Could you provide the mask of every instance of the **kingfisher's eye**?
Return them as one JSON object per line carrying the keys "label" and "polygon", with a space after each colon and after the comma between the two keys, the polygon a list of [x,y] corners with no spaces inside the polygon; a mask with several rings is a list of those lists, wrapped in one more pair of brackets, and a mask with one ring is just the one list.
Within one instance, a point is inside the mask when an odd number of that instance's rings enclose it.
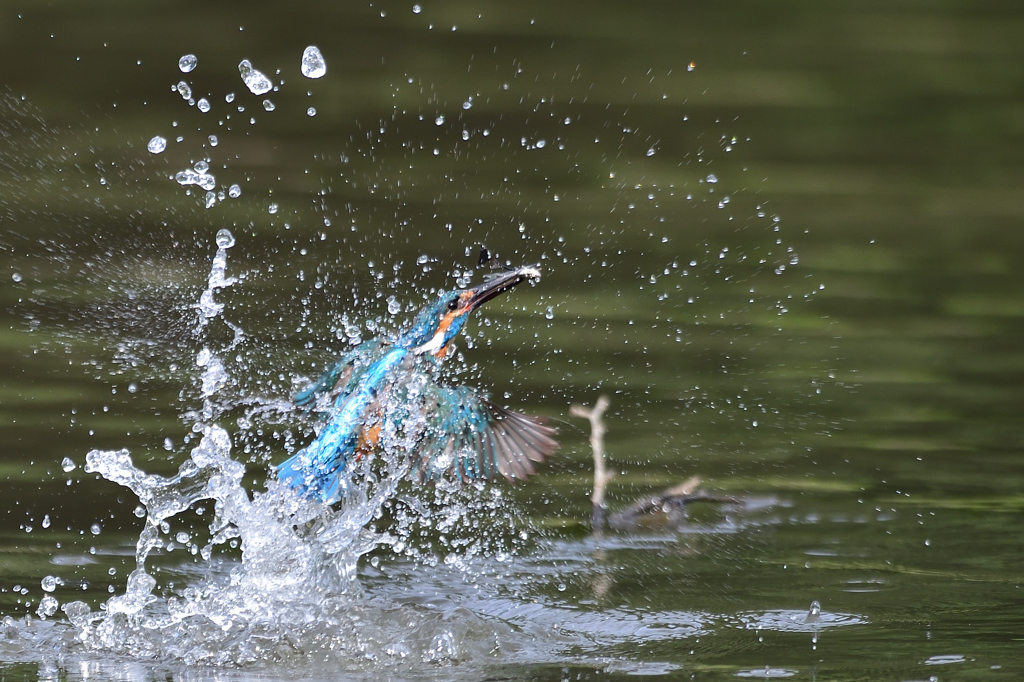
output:
{"label": "kingfisher's eye", "polygon": [[458,299],[456,298],[448,302],[447,306],[448,310],[452,310],[453,312],[458,306]]}

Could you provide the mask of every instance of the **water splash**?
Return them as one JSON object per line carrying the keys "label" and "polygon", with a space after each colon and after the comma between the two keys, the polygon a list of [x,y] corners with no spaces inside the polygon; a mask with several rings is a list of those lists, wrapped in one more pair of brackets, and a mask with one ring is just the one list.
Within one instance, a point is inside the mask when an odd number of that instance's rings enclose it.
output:
{"label": "water splash", "polygon": [[[820,611],[810,623],[805,612],[779,611],[722,616],[686,610],[646,610],[614,605],[615,561],[604,554],[675,547],[676,536],[642,545],[634,538],[552,542],[523,557],[527,537],[503,487],[441,481],[427,494],[406,488],[407,462],[361,459],[348,496],[334,508],[301,497],[271,481],[266,491],[252,493],[245,487],[246,467],[231,455],[261,409],[289,413],[287,406],[230,394],[239,389],[228,354],[247,337],[242,329],[224,318],[225,305],[216,298],[241,280],[229,274],[229,253],[236,241],[230,230],[220,230],[206,288],[196,304],[195,357],[202,406],[188,413],[195,445],[173,476],[157,476],[139,468],[128,450],[95,450],[87,454],[85,469],[131,490],[141,501],[137,515],[144,520],[126,590],[94,610],[79,600],[61,606],[68,622],[57,619],[59,590],[45,577],[36,620],[0,622],[0,650],[5,660],[55,659],[39,665],[62,666],[77,660],[97,677],[140,679],[196,677],[196,669],[181,670],[182,665],[258,668],[266,679],[330,679],[361,674],[369,680],[384,675],[436,677],[442,665],[447,678],[479,679],[487,666],[593,661],[610,671],[643,671],[642,664],[607,657],[610,646],[704,637],[719,629],[748,628],[815,633],[821,629],[863,622],[856,617]],[[193,558],[172,569],[183,577],[176,592],[158,583],[152,560],[175,542],[188,545]],[[169,523],[186,511],[212,502],[214,514],[208,532],[173,533]],[[218,422],[230,409],[247,409],[234,436]],[[231,341],[218,345],[210,327],[224,324],[235,333]],[[593,606],[571,601],[579,590],[592,592]],[[382,432],[383,441],[400,442],[402,432]],[[145,675],[134,672],[145,661]]]}
{"label": "water splash", "polygon": [[[376,608],[363,599],[357,575],[360,557],[382,545],[420,565],[456,567],[460,556],[489,550],[494,538],[464,539],[460,536],[480,534],[480,519],[467,523],[468,500],[483,487],[437,486],[435,504],[398,492],[407,477],[410,462],[360,460],[348,496],[333,508],[300,496],[272,480],[266,491],[252,494],[242,485],[246,466],[232,458],[232,435],[216,421],[235,405],[225,397],[236,385],[222,358],[245,338],[244,330],[225,319],[218,293],[239,281],[228,274],[228,251],[236,245],[233,234],[224,228],[216,235],[216,250],[205,288],[197,302],[198,323],[194,333],[202,343],[195,357],[203,406],[184,415],[195,422],[191,436],[200,439],[173,477],[150,474],[137,466],[128,450],[93,450],[87,454],[85,470],[131,490],[139,498],[138,516],[146,518],[135,547],[135,562],[124,593],[111,598],[96,611],[80,600],[65,603],[61,609],[73,626],[57,649],[145,658],[230,666],[330,656],[347,668],[355,661],[448,662],[467,656],[484,657],[495,645],[496,632],[478,616],[460,608],[440,614],[393,601]],[[162,591],[147,565],[154,555],[172,548],[174,541],[187,545],[204,569],[177,592]],[[206,544],[195,533],[171,534],[170,521],[187,510],[211,502],[215,510]],[[510,517],[500,514],[503,501],[500,490],[493,490],[491,502],[474,507],[476,514],[512,523]],[[218,347],[206,336],[211,324],[226,324],[236,335],[226,346]],[[47,618],[57,614],[58,598],[47,592],[36,613]],[[247,411],[246,422],[260,410],[283,408],[263,403]],[[36,637],[33,633],[18,631],[8,639]],[[240,561],[226,556],[233,547],[241,550]],[[401,434],[383,433],[383,440],[397,440]]]}
{"label": "water splash", "polygon": [[[146,522],[136,547],[136,567],[129,577],[126,593],[108,600],[103,613],[91,613],[83,602],[66,603],[64,611],[79,630],[76,638],[87,650],[116,652],[134,656],[176,656],[188,663],[238,664],[282,656],[267,649],[268,642],[291,642],[294,649],[306,634],[320,633],[352,615],[358,557],[376,547],[381,537],[364,528],[384,499],[392,495],[402,473],[383,479],[372,496],[356,494],[338,512],[273,485],[269,491],[251,498],[241,483],[246,467],[230,458],[231,436],[220,426],[201,426],[202,439],[175,476],[166,478],[149,474],[135,467],[127,450],[89,452],[86,470],[133,490],[146,510]],[[146,558],[166,544],[161,536],[169,519],[205,499],[215,502],[215,518],[210,527],[211,541],[199,551],[206,562],[212,561],[215,547],[240,539],[243,561],[227,570],[225,577],[188,587],[177,595],[164,599],[153,594],[158,581],[146,571]]]}
{"label": "water splash", "polygon": [[166,149],[167,143],[166,137],[158,136],[154,136],[147,145],[148,151],[153,154],[160,154]]}
{"label": "water splash", "polygon": [[203,189],[209,191],[214,189],[216,185],[215,176],[204,171],[198,171],[194,169],[186,169],[175,174],[175,181],[182,186],[197,185]]}
{"label": "water splash", "polygon": [[179,59],[178,64],[179,68],[182,73],[188,73],[194,70],[197,65],[197,57],[192,54],[186,54]]}
{"label": "water splash", "polygon": [[315,79],[323,77],[326,73],[326,64],[320,50],[315,46],[307,46],[303,53],[301,63],[301,71],[304,76],[308,78]]}
{"label": "water splash", "polygon": [[238,66],[240,74],[247,88],[255,95],[262,95],[270,91],[273,86],[269,79],[261,72],[253,68],[249,60],[242,60]]}
{"label": "water splash", "polygon": [[[146,521],[135,548],[135,567],[128,579],[126,592],[107,601],[96,613],[83,602],[70,602],[61,607],[77,630],[76,642],[88,651],[111,651],[134,657],[175,657],[190,663],[236,664],[282,656],[298,648],[305,632],[314,640],[343,621],[359,620],[352,609],[358,558],[392,537],[367,528],[407,473],[407,466],[371,468],[368,460],[357,474],[361,483],[337,510],[304,498],[272,481],[268,491],[251,496],[243,485],[245,466],[231,458],[231,434],[212,421],[219,413],[212,401],[232,382],[217,351],[205,345],[196,355],[196,365],[204,369],[201,380],[203,405],[193,430],[201,439],[173,477],[162,477],[137,469],[128,450],[88,452],[85,469],[131,490],[139,499]],[[157,579],[147,571],[147,559],[168,546],[169,520],[202,501],[213,501],[215,512],[208,543],[196,552],[213,567],[217,548],[240,543],[242,563],[231,565],[219,579],[208,580],[170,597],[156,595]],[[224,306],[214,299],[215,292],[238,281],[227,275],[227,251],[236,243],[229,230],[221,230],[216,236],[217,250],[199,305],[200,323],[196,333],[221,316]],[[49,617],[56,612],[58,601],[48,594],[38,613]],[[244,335],[241,329],[225,321],[237,334],[231,348]],[[272,645],[268,642],[292,642],[292,646]]]}

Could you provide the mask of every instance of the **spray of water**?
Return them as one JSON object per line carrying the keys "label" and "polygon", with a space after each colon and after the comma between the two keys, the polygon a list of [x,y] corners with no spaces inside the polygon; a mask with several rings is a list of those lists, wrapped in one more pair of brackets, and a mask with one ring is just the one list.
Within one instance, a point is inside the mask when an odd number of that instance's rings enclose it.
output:
{"label": "spray of water", "polygon": [[[403,464],[362,465],[350,494],[337,509],[312,501],[272,482],[267,492],[251,495],[242,485],[245,466],[231,458],[231,434],[212,421],[218,413],[213,400],[231,382],[219,354],[230,351],[244,336],[243,330],[222,319],[223,305],[215,300],[216,291],[237,283],[226,275],[228,249],[235,244],[230,232],[221,229],[207,287],[199,299],[197,334],[218,319],[234,331],[234,340],[220,352],[204,345],[195,358],[201,369],[203,407],[193,415],[198,419],[192,429],[201,439],[174,477],[150,475],[135,466],[128,450],[89,452],[85,469],[133,491],[146,511],[145,525],[136,546],[136,565],[128,580],[126,592],[107,601],[97,613],[82,602],[65,603],[62,609],[77,629],[76,641],[87,650],[113,651],[136,657],[170,657],[188,662],[234,664],[285,657],[305,650],[307,644],[320,649],[325,638],[334,650],[343,642],[361,642],[351,635],[353,622],[358,620],[356,571],[359,558],[382,543],[403,544],[393,536],[375,532],[367,526],[395,496],[397,487],[407,471]],[[155,595],[157,581],[147,570],[147,557],[164,547],[169,520],[203,500],[213,501],[215,510],[210,543],[199,551],[203,560],[211,563],[217,546],[240,542],[243,558],[223,575],[168,598]]]}
{"label": "spray of water", "polygon": [[[405,489],[408,462],[363,458],[342,503],[332,507],[301,497],[272,481],[265,492],[250,493],[243,485],[245,466],[232,457],[232,435],[218,423],[235,402],[250,408],[246,421],[262,410],[287,408],[229,396],[236,382],[222,359],[245,339],[244,330],[225,319],[217,291],[237,284],[227,273],[233,235],[222,229],[207,286],[195,307],[200,404],[184,415],[192,422],[194,448],[173,477],[152,475],[136,467],[128,450],[88,452],[86,469],[134,492],[146,516],[126,590],[94,611],[83,601],[71,601],[60,607],[70,623],[57,620],[58,600],[49,591],[39,604],[40,620],[0,621],[0,650],[6,660],[41,660],[41,674],[76,659],[99,677],[146,680],[174,676],[182,665],[257,668],[283,679],[390,675],[436,677],[436,666],[470,662],[461,677],[478,680],[490,663],[523,664],[598,660],[610,670],[627,663],[606,657],[611,646],[706,636],[721,622],[727,627],[783,629],[817,634],[823,628],[863,622],[847,614],[776,612],[722,616],[690,611],[648,611],[614,607],[585,609],[562,598],[571,581],[600,603],[614,586],[614,571],[602,557],[606,552],[633,551],[665,540],[556,541],[539,554],[508,558],[525,541],[500,487],[440,482],[427,493]],[[170,523],[186,509],[214,506],[208,545],[190,545],[200,563],[185,568],[184,589],[161,589],[150,565],[153,555],[171,547]],[[381,435],[394,453],[412,447],[398,431]],[[226,325],[235,335],[220,346],[212,341],[214,325]],[[226,557],[223,548],[241,547],[241,560]],[[137,672],[138,661],[152,662],[145,675]],[[446,668],[446,677],[455,678],[460,666]],[[360,556],[379,550],[360,567]]]}

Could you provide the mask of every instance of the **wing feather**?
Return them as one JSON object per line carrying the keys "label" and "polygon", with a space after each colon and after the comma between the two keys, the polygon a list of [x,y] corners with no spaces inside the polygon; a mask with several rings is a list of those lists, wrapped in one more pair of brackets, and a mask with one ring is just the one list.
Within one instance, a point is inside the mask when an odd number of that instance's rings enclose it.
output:
{"label": "wing feather", "polygon": [[434,384],[425,392],[423,406],[429,412],[427,429],[414,458],[417,479],[433,480],[447,474],[463,479],[491,478],[498,474],[511,481],[523,480],[536,473],[536,465],[545,461],[559,447],[555,437],[557,430],[547,424],[543,418],[529,416],[501,407],[466,387],[448,388]]}
{"label": "wing feather", "polygon": [[519,470],[519,478],[525,479],[536,472],[526,454],[528,446],[519,436],[516,430],[512,426],[507,416],[502,421],[502,428],[503,444],[509,454],[513,459]]}

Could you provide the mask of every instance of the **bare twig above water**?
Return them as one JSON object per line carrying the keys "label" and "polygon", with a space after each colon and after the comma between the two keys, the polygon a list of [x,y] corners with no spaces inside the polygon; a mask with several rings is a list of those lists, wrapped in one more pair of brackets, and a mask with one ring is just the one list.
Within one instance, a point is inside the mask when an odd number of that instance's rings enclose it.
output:
{"label": "bare twig above water", "polygon": [[696,475],[655,495],[640,499],[628,507],[609,516],[605,499],[606,486],[615,476],[605,465],[604,437],[606,432],[603,420],[603,415],[611,403],[607,397],[602,394],[592,408],[576,405],[570,406],[570,415],[589,420],[591,426],[590,443],[593,451],[594,469],[594,486],[591,498],[592,504],[591,527],[594,535],[600,535],[607,526],[621,530],[628,530],[652,523],[664,523],[666,519],[685,518],[685,506],[693,502],[703,501],[737,506],[743,501],[732,497],[710,494],[700,490],[701,479]]}
{"label": "bare twig above water", "polygon": [[604,453],[604,440],[605,429],[602,417],[609,406],[610,402],[607,396],[601,395],[592,409],[579,405],[572,405],[570,409],[570,415],[590,420],[591,427],[590,443],[593,451],[594,469],[594,488],[591,496],[592,506],[591,526],[594,533],[600,533],[604,528],[607,509],[604,497],[606,485],[613,478],[614,473],[606,469]]}

